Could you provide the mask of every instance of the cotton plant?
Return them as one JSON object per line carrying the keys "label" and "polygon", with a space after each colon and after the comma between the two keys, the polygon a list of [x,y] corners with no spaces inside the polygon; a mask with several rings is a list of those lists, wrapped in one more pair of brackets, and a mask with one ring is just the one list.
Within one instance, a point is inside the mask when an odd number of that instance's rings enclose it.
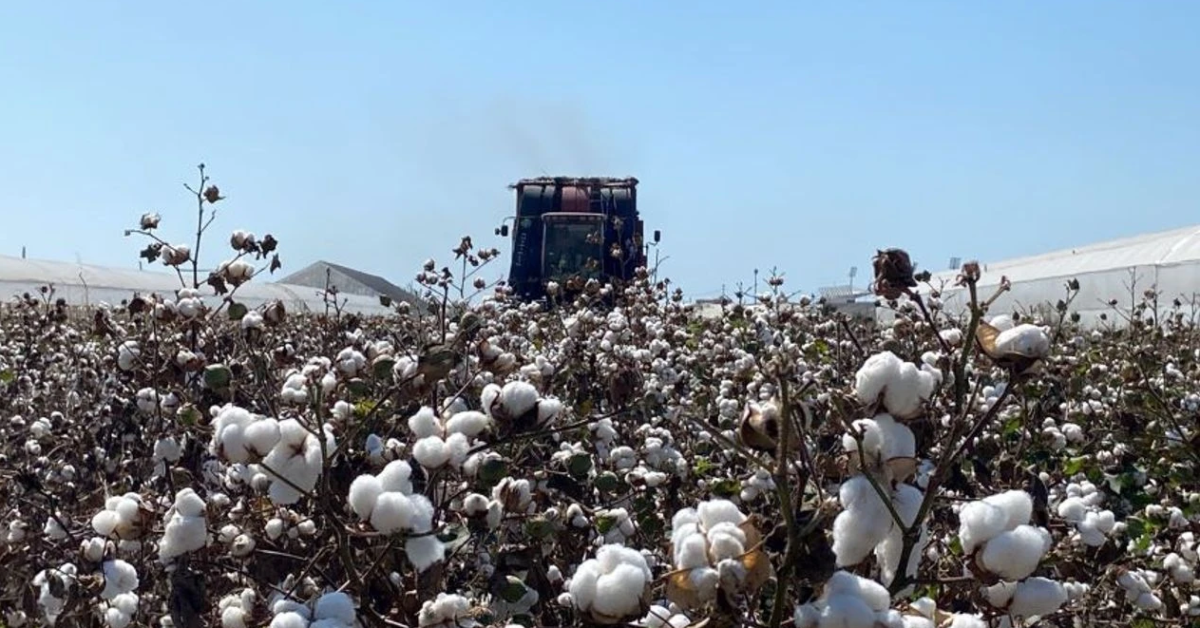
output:
{"label": "cotton plant", "polygon": [[715,602],[719,594],[731,599],[742,593],[753,593],[774,573],[769,560],[761,545],[762,539],[756,524],[730,500],[712,499],[678,511],[671,519],[672,565],[674,569],[668,578],[666,596],[673,602],[687,609],[700,607]]}
{"label": "cotton plant", "polygon": [[358,476],[350,485],[348,500],[351,509],[361,522],[369,523],[374,530],[384,534],[392,534],[402,532],[406,534],[405,551],[407,557],[419,571],[424,571],[445,557],[445,546],[434,534],[434,506],[427,497],[413,491],[412,479],[412,467],[405,461],[397,460],[387,464],[377,475],[366,474]]}
{"label": "cotton plant", "polygon": [[931,538],[927,527],[923,521],[917,544],[909,553],[907,565],[899,565],[903,557],[904,530],[914,524],[924,499],[923,491],[907,482],[917,471],[917,454],[914,434],[908,426],[897,420],[897,416],[912,417],[937,386],[939,378],[928,364],[921,367],[901,361],[888,351],[869,358],[856,373],[855,392],[859,401],[879,410],[872,418],[855,420],[842,438],[842,446],[856,472],[839,486],[838,497],[842,509],[833,522],[833,550],[839,567],[855,566],[874,554],[880,568],[883,581],[890,584],[903,569],[907,578],[915,576],[924,548]]}
{"label": "cotton plant", "polygon": [[570,603],[576,611],[599,623],[613,623],[642,616],[649,605],[647,599],[653,576],[644,556],[640,551],[618,544],[607,544],[597,549],[595,555],[579,565],[567,584],[567,591]]}
{"label": "cotton plant", "polygon": [[291,418],[280,420],[255,414],[232,404],[213,409],[213,435],[208,448],[209,452],[231,463],[247,465],[252,481],[255,475],[261,475],[269,481],[268,494],[272,501],[281,506],[295,503],[306,493],[311,493],[324,470],[326,461],[336,449],[336,439],[328,426],[323,426],[324,439],[319,438],[297,419]]}
{"label": "cotton plant", "polygon": [[876,581],[839,569],[824,583],[821,593],[815,600],[795,607],[792,620],[796,628],[989,628],[989,623],[982,615],[946,612],[936,608],[934,601],[929,598],[918,599],[905,610],[894,609],[888,589]]}
{"label": "cotton plant", "polygon": [[965,568],[970,572],[991,574],[992,580],[999,580],[985,589],[986,598],[995,607],[1003,610],[1011,617],[1029,619],[1053,613],[1069,600],[1069,592],[1063,584],[1052,579],[1034,575],[1042,559],[1053,546],[1054,542],[1049,530],[1029,524],[1033,508],[1032,498],[1023,490],[1010,490],[967,503],[959,511],[959,542],[968,562]]}

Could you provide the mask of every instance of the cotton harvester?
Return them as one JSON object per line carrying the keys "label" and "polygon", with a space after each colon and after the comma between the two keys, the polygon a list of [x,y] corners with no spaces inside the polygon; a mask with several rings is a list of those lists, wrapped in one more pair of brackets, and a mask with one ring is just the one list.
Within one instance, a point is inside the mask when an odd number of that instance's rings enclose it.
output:
{"label": "cotton harvester", "polygon": [[[511,261],[508,282],[517,297],[526,302],[545,298],[547,283],[554,282],[571,293],[592,278],[605,283],[617,283],[631,279],[637,268],[646,265],[646,250],[643,238],[643,223],[637,208],[637,179],[600,177],[544,177],[521,180],[509,187],[516,190],[516,213],[513,219]],[[496,235],[509,236],[508,224],[502,224]],[[661,238],[657,229],[653,235],[655,245]]]}

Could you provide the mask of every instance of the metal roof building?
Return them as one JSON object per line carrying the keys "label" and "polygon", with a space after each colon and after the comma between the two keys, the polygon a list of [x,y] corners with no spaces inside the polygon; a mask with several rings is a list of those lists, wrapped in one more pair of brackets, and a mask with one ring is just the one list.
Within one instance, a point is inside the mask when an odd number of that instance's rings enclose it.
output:
{"label": "metal roof building", "polygon": [[[52,284],[55,290],[54,298],[63,298],[70,305],[94,305],[103,302],[115,305],[135,294],[173,296],[181,287],[179,276],[170,272],[156,272],[56,261],[36,260],[0,255],[0,301],[10,301],[24,293],[37,296],[40,288]],[[325,313],[322,290],[309,286],[278,283],[256,279],[238,287],[234,299],[252,309],[277,299],[283,302],[287,311]],[[346,301],[343,311],[367,315],[391,313],[392,309],[382,305],[377,297],[345,293],[339,295],[338,302]],[[209,304],[216,304],[220,298],[209,286],[201,286],[200,293]]]}
{"label": "metal roof building", "polygon": [[[979,293],[981,300],[990,297],[1005,276],[1011,283],[1011,289],[996,300],[990,311],[996,313],[1045,311],[1066,296],[1065,284],[1072,279],[1079,280],[1079,291],[1070,309],[1080,314],[1085,324],[1095,323],[1101,313],[1108,313],[1109,322],[1120,322],[1109,303],[1115,299],[1125,311],[1140,300],[1144,292],[1152,287],[1159,294],[1161,303],[1169,307],[1173,298],[1182,301],[1190,315],[1200,312],[1200,224],[1164,231],[1139,235],[1031,256],[994,262],[979,260],[982,271]],[[968,296],[964,288],[951,288],[959,271],[945,271],[934,274],[931,283],[935,286],[944,285],[943,300],[947,312],[960,315],[966,311]]]}

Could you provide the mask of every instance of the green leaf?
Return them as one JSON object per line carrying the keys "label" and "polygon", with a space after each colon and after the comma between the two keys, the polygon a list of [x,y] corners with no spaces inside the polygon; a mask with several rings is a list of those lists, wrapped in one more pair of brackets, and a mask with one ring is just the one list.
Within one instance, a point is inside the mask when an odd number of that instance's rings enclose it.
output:
{"label": "green leaf", "polygon": [[578,453],[571,456],[568,462],[568,469],[572,476],[579,479],[585,478],[593,466],[592,457],[586,453]]}
{"label": "green leaf", "polygon": [[719,480],[709,484],[712,494],[719,497],[730,498],[734,497],[740,494],[741,490],[741,484],[737,479],[730,478]]}
{"label": "green leaf", "polygon": [[14,372],[10,369],[7,369],[0,371],[0,384],[8,384],[14,381],[16,377]]}
{"label": "green leaf", "polygon": [[612,516],[601,516],[596,518],[596,525],[597,531],[601,534],[607,534],[613,527],[616,523],[616,517]]}
{"label": "green leaf", "polygon": [[352,395],[357,398],[361,398],[369,394],[370,388],[366,381],[361,378],[352,378],[347,384],[349,390]]}
{"label": "green leaf", "polygon": [[230,384],[232,377],[232,373],[228,366],[221,364],[217,364],[206,366],[204,374],[204,382],[207,387],[214,390],[218,390],[226,388]]}
{"label": "green leaf", "polygon": [[376,400],[370,399],[363,399],[354,404],[354,409],[353,411],[355,416],[361,418],[366,416],[373,411],[377,404]]}
{"label": "green leaf", "polygon": [[239,321],[248,313],[248,308],[244,304],[236,302],[231,302],[228,309],[228,315],[230,320]]}
{"label": "green leaf", "polygon": [[538,539],[546,538],[554,533],[554,526],[549,520],[542,516],[535,516],[527,521],[525,525],[525,530],[527,534],[533,538]]}
{"label": "green leaf", "polygon": [[495,458],[491,458],[484,461],[480,467],[479,472],[479,478],[488,487],[494,486],[508,475],[507,463],[502,459]]}
{"label": "green leaf", "polygon": [[193,426],[199,423],[203,416],[199,410],[193,404],[186,404],[177,411],[177,415],[181,424],[188,426]]}
{"label": "green leaf", "polygon": [[387,356],[380,356],[372,363],[372,374],[378,379],[386,379],[391,377],[393,368],[395,364],[395,360]]}
{"label": "green leaf", "polygon": [[1064,473],[1069,476],[1072,476],[1078,473],[1082,470],[1084,464],[1088,459],[1084,456],[1070,458],[1064,465]]}
{"label": "green leaf", "polygon": [[619,485],[619,480],[617,476],[610,471],[606,471],[597,475],[594,481],[595,486],[602,491],[606,492],[610,492],[616,489]]}
{"label": "green leaf", "polygon": [[505,583],[501,589],[500,596],[506,601],[510,603],[515,603],[520,601],[526,594],[528,589],[520,579],[512,575],[507,575]]}

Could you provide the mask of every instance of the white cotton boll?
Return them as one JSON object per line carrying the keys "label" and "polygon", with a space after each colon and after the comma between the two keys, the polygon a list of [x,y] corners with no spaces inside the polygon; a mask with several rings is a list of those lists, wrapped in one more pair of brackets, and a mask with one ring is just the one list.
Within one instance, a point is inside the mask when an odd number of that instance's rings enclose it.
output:
{"label": "white cotton boll", "polygon": [[820,611],[813,604],[804,604],[795,607],[793,618],[794,620],[794,628],[818,628],[821,617]]}
{"label": "white cotton boll", "polygon": [[875,628],[876,614],[867,603],[857,596],[844,594],[831,595],[825,602],[825,607],[822,611],[821,618],[819,625],[823,628],[827,626],[839,628]]}
{"label": "white cotton boll", "polygon": [[175,509],[184,517],[196,517],[200,516],[205,512],[206,506],[204,500],[197,495],[193,489],[186,488],[178,492],[174,504]]}
{"label": "white cotton boll", "polygon": [[356,621],[356,612],[354,603],[348,595],[342,592],[331,592],[323,595],[317,600],[313,615],[316,620],[331,619],[340,622],[348,627]]}
{"label": "white cotton boll", "polygon": [[1005,608],[1011,601],[1016,589],[1017,583],[1013,582],[1002,582],[983,588],[984,596],[991,605],[997,608]]}
{"label": "white cotton boll", "polygon": [[910,458],[916,456],[915,437],[910,428],[903,424],[896,422],[894,418],[887,414],[876,415],[874,420],[881,437],[881,450],[883,459],[888,460],[894,458]]}
{"label": "white cotton boll", "polygon": [[470,453],[471,446],[467,436],[461,433],[452,433],[445,439],[445,448],[449,458],[448,461],[454,468],[461,468]]}
{"label": "white cotton boll", "polygon": [[486,414],[478,411],[462,411],[454,414],[446,421],[445,428],[446,432],[451,434],[459,433],[472,438],[477,436],[489,427],[491,420]]}
{"label": "white cotton boll", "polygon": [[376,503],[370,518],[370,522],[373,528],[382,533],[389,534],[400,530],[409,527],[411,523],[413,512],[412,504],[408,496],[395,492],[384,492],[378,496]]}
{"label": "white cotton boll", "polygon": [[514,381],[506,384],[501,390],[500,401],[508,417],[518,417],[533,409],[538,402],[539,394],[536,388],[531,383],[520,381]]}
{"label": "white cotton boll", "polygon": [[101,537],[93,537],[82,542],[81,547],[81,551],[85,558],[90,562],[100,562],[104,557],[107,545],[105,539]]}
{"label": "white cotton boll", "polygon": [[445,465],[450,459],[450,453],[445,442],[438,436],[428,436],[419,440],[413,447],[413,456],[422,467],[429,469],[436,469]]}
{"label": "white cotton boll", "polygon": [[1032,577],[1024,580],[1017,584],[1014,592],[1009,610],[1013,616],[1024,618],[1047,615],[1056,611],[1068,600],[1065,588],[1058,582],[1042,577]]}
{"label": "white cotton boll", "polygon": [[106,510],[99,511],[92,519],[92,527],[97,534],[107,537],[112,535],[121,521],[120,516],[113,510]]}
{"label": "white cotton boll", "polygon": [[269,520],[264,527],[264,531],[269,540],[276,540],[283,534],[285,525],[283,520],[277,517]]}
{"label": "white cotton boll", "polygon": [[1072,496],[1065,499],[1058,504],[1057,511],[1059,516],[1069,522],[1075,523],[1083,521],[1087,513],[1087,506],[1082,498]]}
{"label": "white cotton boll", "polygon": [[894,523],[887,507],[875,492],[868,479],[862,476],[855,476],[842,483],[839,492],[839,499],[844,509],[835,519],[833,550],[840,566],[859,564],[883,540]]}
{"label": "white cotton boll", "polygon": [[130,616],[124,613],[119,609],[110,606],[105,612],[105,619],[106,625],[110,628],[125,628],[131,623],[132,619]]}
{"label": "white cotton boll", "polygon": [[996,353],[1002,355],[1019,355],[1039,358],[1044,357],[1049,353],[1050,341],[1045,331],[1041,327],[1026,323],[1001,332],[996,338],[995,347]]}
{"label": "white cotton boll", "polygon": [[876,581],[862,577],[847,571],[841,570],[834,573],[826,583],[824,593],[828,597],[839,595],[845,595],[854,596],[862,599],[867,606],[875,612],[882,612],[890,606],[891,597],[886,587]]}
{"label": "white cotton boll", "polygon": [[222,628],[248,628],[247,623],[248,613],[240,607],[236,606],[225,607],[221,612],[221,620]]}
{"label": "white cotton boll", "polygon": [[485,412],[491,415],[493,408],[499,401],[501,395],[502,389],[498,384],[493,383],[489,383],[481,390],[481,405]]}
{"label": "white cotton boll", "polygon": [[560,416],[564,409],[564,405],[559,399],[551,397],[541,399],[538,403],[538,424],[543,425],[551,421]]}
{"label": "white cotton boll", "polygon": [[407,461],[400,460],[394,460],[386,465],[377,476],[384,491],[394,492],[398,492],[406,494],[410,494],[414,491],[411,482],[412,468]]}
{"label": "white cotton boll", "polygon": [[369,520],[377,499],[384,490],[382,483],[376,476],[368,475],[359,475],[351,484],[349,488],[348,501],[354,513],[363,521]]}
{"label": "white cotton boll", "polygon": [[959,513],[960,526],[959,531],[960,540],[964,553],[968,555],[972,554],[978,546],[982,545],[1007,529],[1009,519],[1008,514],[1003,508],[986,501],[974,501],[964,505]]}
{"label": "white cotton boll", "polygon": [[1027,525],[1021,525],[1014,529],[1000,534],[988,541],[979,557],[981,565],[991,572],[1007,580],[1014,581],[1023,579],[1034,572],[1046,549],[1046,531]]}
{"label": "white cotton boll", "polygon": [[316,522],[312,519],[306,519],[296,524],[296,529],[300,535],[308,537],[313,536],[316,532]]}
{"label": "white cotton boll", "polygon": [[406,556],[418,571],[423,572],[439,561],[444,560],[445,548],[444,544],[434,535],[414,536],[406,540],[405,549]]}
{"label": "white cotton boll", "polygon": [[309,623],[305,617],[297,612],[293,611],[287,611],[274,616],[268,628],[309,628]]}
{"label": "white cotton boll", "polygon": [[730,523],[736,526],[744,522],[747,518],[732,501],[721,499],[700,502],[696,510],[697,517],[705,529],[712,529],[721,523]]}
{"label": "white cotton boll", "polygon": [[987,497],[983,501],[1000,507],[1006,512],[1008,519],[1005,525],[1005,529],[1010,530],[1020,525],[1027,524],[1032,516],[1032,498],[1029,493],[1022,490],[1011,490]]}
{"label": "white cotton boll", "polygon": [[728,522],[723,522],[708,531],[707,536],[709,544],[709,556],[714,564],[723,560],[737,557],[744,553],[745,534],[733,524]]}
{"label": "white cotton boll", "polygon": [[244,438],[248,450],[260,456],[266,456],[275,446],[281,438],[280,433],[279,422],[272,418],[265,418],[253,422],[244,428]]}
{"label": "white cotton boll", "polygon": [[252,553],[256,546],[256,543],[253,537],[246,534],[240,534],[234,538],[230,544],[230,552],[233,557],[244,557]]}
{"label": "white cotton boll", "polygon": [[443,433],[441,424],[432,408],[427,406],[422,406],[418,412],[408,419],[408,426],[415,436],[419,439],[423,439],[432,436],[441,436]]}
{"label": "white cotton boll", "polygon": [[686,536],[674,546],[674,564],[677,569],[691,569],[705,567],[709,565],[705,537],[700,534],[691,534]]}
{"label": "white cotton boll", "polygon": [[139,585],[139,579],[136,569],[129,563],[119,559],[107,561],[103,564],[104,586],[101,596],[105,599],[111,600],[118,595],[135,591]]}
{"label": "white cotton boll", "polygon": [[951,622],[944,628],[988,628],[988,622],[981,616],[977,615],[955,614],[951,616]]}
{"label": "white cotton boll", "polygon": [[226,544],[230,543],[235,537],[241,533],[240,529],[238,526],[231,524],[227,524],[220,529],[218,533],[218,538],[219,542]]}

